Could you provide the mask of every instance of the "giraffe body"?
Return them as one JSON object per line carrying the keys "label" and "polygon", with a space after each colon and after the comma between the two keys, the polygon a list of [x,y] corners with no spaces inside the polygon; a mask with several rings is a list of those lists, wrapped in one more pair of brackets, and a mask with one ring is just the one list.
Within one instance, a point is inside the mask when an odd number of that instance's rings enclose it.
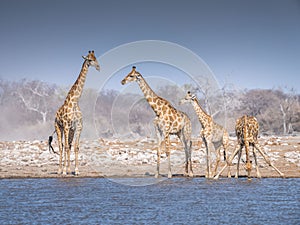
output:
{"label": "giraffe body", "polygon": [[186,158],[185,169],[185,175],[187,175],[189,170],[189,176],[193,176],[191,157],[191,148],[192,144],[191,137],[191,124],[190,120],[186,114],[182,112],[177,110],[166,100],[156,95],[139,72],[137,72],[135,67],[133,67],[132,70],[121,82],[123,85],[129,82],[136,81],[144,94],[147,101],[155,113],[156,117],[155,116],[154,123],[156,132],[158,139],[157,162],[157,166],[156,177],[160,176],[159,175],[161,154],[163,147],[165,147],[165,151],[168,158],[168,177],[171,178],[172,176],[170,158],[170,135],[177,135],[181,141],[184,147],[185,151]]}
{"label": "giraffe body", "polygon": [[[268,164],[268,165],[272,167],[279,173],[282,178],[285,175],[275,167],[272,163],[269,158],[260,146],[258,142],[259,125],[257,119],[253,116],[249,116],[245,115],[237,119],[235,129],[238,143],[236,144],[238,145],[236,149],[229,159],[229,163],[230,165],[234,157],[238,154],[237,171],[235,177],[238,178],[239,174],[239,165],[243,147],[245,147],[246,157],[246,163],[245,168],[247,172],[247,176],[250,181],[251,177],[252,163],[250,157],[249,147],[252,147],[253,154],[256,166],[257,178],[261,178],[261,175],[258,166],[256,154],[256,150],[258,150]],[[218,179],[219,175],[220,175],[227,165],[226,164],[218,174],[217,174],[215,178]]]}
{"label": "giraffe body", "polygon": [[[70,164],[70,152],[72,144],[74,137],[75,137],[74,149],[75,153],[75,175],[79,175],[78,162],[79,143],[80,137],[81,132],[83,127],[82,120],[82,114],[78,104],[78,102],[82,93],[88,69],[91,66],[95,67],[99,72],[100,68],[99,64],[94,54],[94,51],[89,51],[89,53],[87,56],[83,57],[85,60],[83,64],[79,75],[76,81],[72,87],[69,91],[63,105],[60,107],[56,113],[55,122],[55,130],[57,135],[59,147],[59,165],[58,174],[64,174],[71,173]],[[62,171],[63,152],[64,154],[64,164]],[[48,144],[51,145],[51,142]]]}
{"label": "giraffe body", "polygon": [[[207,167],[205,176],[208,178],[212,178],[216,174],[220,160],[221,154],[221,149],[223,146],[224,154],[224,159],[227,163],[226,155],[227,157],[227,151],[229,143],[229,137],[228,133],[225,128],[213,121],[212,117],[205,112],[200,105],[197,98],[188,91],[186,95],[180,102],[181,105],[186,102],[190,102],[193,106],[198,117],[200,124],[201,122],[202,129],[200,135],[205,145],[206,151],[206,163]],[[216,164],[213,174],[211,171],[211,149],[215,150],[217,154]],[[228,170],[228,177],[231,176],[229,168]]]}

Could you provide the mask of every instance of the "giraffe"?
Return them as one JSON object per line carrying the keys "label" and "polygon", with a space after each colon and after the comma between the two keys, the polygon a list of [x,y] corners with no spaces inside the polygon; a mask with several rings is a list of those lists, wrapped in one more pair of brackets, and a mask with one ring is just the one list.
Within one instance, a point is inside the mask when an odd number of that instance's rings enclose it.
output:
{"label": "giraffe", "polygon": [[[170,150],[170,135],[177,135],[181,141],[184,147],[186,159],[185,164],[185,175],[190,175],[188,176],[193,177],[192,165],[191,156],[191,148],[192,144],[191,137],[191,124],[190,120],[186,114],[182,112],[177,110],[166,100],[157,95],[150,87],[141,74],[137,71],[135,66],[133,66],[131,72],[121,81],[122,85],[127,83],[136,81],[143,93],[147,101],[155,113],[156,117],[155,116],[154,123],[156,132],[158,140],[157,161],[157,168],[155,176],[157,179],[159,176],[161,152],[163,143],[165,148],[168,159],[168,178],[172,177],[170,158],[171,153]],[[190,170],[188,174],[188,169]]]}
{"label": "giraffe", "polygon": [[[215,122],[211,116],[206,113],[200,105],[196,95],[191,94],[189,90],[186,95],[179,103],[182,104],[188,102],[192,104],[197,115],[202,128],[200,135],[201,136],[206,148],[206,163],[207,165],[205,177],[208,178],[212,178],[216,174],[220,160],[221,153],[220,151],[223,146],[224,154],[224,159],[227,163],[227,159],[226,159],[229,142],[229,137],[228,133],[225,128]],[[211,174],[211,162],[210,164],[211,150],[213,147],[217,153],[217,158],[215,168],[213,174]],[[228,168],[228,177],[231,177],[230,170]]]}
{"label": "giraffe", "polygon": [[252,168],[252,163],[250,160],[249,146],[252,146],[252,149],[256,167],[257,178],[261,178],[261,175],[258,166],[256,154],[256,150],[258,150],[268,164],[268,165],[272,167],[279,173],[281,177],[284,177],[285,175],[275,167],[272,163],[269,158],[259,145],[258,140],[259,125],[257,119],[253,116],[249,116],[245,115],[237,119],[235,129],[238,142],[238,147],[229,159],[229,165],[225,165],[221,170],[216,176],[215,179],[218,179],[219,176],[225,168],[227,166],[231,165],[233,159],[238,153],[238,158],[237,169],[235,177],[238,178],[239,174],[239,164],[242,152],[243,147],[245,147],[246,157],[246,163],[245,168],[247,172],[247,176],[250,181],[251,179],[250,175]]}
{"label": "giraffe", "polygon": [[[61,174],[61,171],[65,176],[67,173],[71,173],[70,164],[70,151],[74,136],[75,136],[75,142],[74,146],[75,156],[75,175],[79,175],[78,162],[79,141],[81,132],[83,127],[82,122],[82,114],[79,107],[78,102],[81,96],[89,67],[91,66],[96,68],[96,70],[100,71],[100,67],[98,62],[95,56],[94,51],[89,51],[88,56],[82,56],[84,60],[80,73],[76,81],[71,88],[68,93],[63,105],[60,107],[56,113],[55,122],[55,131],[57,135],[59,147],[59,163],[58,174]],[[63,147],[64,149],[64,167],[62,171],[62,159]],[[49,147],[53,149],[51,145],[52,137],[51,135],[49,138]],[[63,142],[63,135],[64,137],[64,145]]]}

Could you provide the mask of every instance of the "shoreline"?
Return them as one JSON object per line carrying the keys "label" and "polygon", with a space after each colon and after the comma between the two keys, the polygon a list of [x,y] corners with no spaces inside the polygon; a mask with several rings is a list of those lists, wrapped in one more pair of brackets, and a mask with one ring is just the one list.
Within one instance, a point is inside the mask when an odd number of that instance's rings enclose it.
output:
{"label": "shoreline", "polygon": [[[73,175],[69,175],[61,176],[57,175],[41,176],[29,176],[13,175],[11,176],[6,176],[0,177],[0,180],[7,180],[28,179],[94,179],[92,178],[99,179],[143,179],[145,178],[160,179],[153,176],[144,176],[140,175],[134,176],[112,176],[94,175],[77,176]],[[300,176],[288,176],[282,177],[275,175],[270,175],[266,176],[263,176],[260,178],[255,177],[257,176],[252,176],[251,179],[259,179],[257,180],[264,179],[296,179],[300,178]],[[183,175],[175,175],[174,174],[172,178],[167,178],[167,174],[160,177],[160,178],[171,179],[181,178],[190,179],[205,178],[205,176],[203,175],[197,175],[193,177],[187,177]],[[219,180],[229,179],[244,179],[248,177],[246,175],[242,175],[237,178],[233,177],[229,178],[226,176],[221,176],[220,175]],[[217,181],[215,182],[219,181],[211,178],[209,179],[206,180]]]}
{"label": "shoreline", "polygon": [[[35,179],[58,178],[66,179],[77,178],[105,178],[109,179],[118,178],[154,178],[154,174],[156,170],[156,151],[157,147],[153,139],[146,138],[142,139],[121,141],[122,140],[82,140],[80,144],[79,161],[79,177],[72,174],[64,175],[57,174],[59,156],[49,152],[48,146],[46,141],[26,141],[0,142],[0,179]],[[271,160],[271,161],[279,170],[285,174],[285,178],[300,178],[300,137],[273,137],[260,137],[260,144]],[[176,139],[171,141],[171,166],[174,179],[183,177],[185,155],[181,145]],[[199,178],[204,177],[206,167],[204,145],[196,139],[192,154],[194,177]],[[262,157],[258,154],[258,165],[262,178],[281,178],[277,172],[265,162]],[[163,178],[167,177],[167,160],[165,154],[162,154],[160,175],[161,174]],[[240,163],[240,178],[246,177],[246,173],[243,162]],[[232,154],[235,144],[235,139],[231,137],[230,144],[229,153]],[[74,152],[71,150],[71,171],[74,172]],[[236,171],[235,159],[231,168],[231,175],[233,179]],[[251,177],[256,179],[256,171],[253,159]],[[227,169],[220,176],[221,179],[227,178]],[[226,164],[222,160],[218,166],[218,171]],[[58,151],[57,143],[54,142],[55,151]],[[214,161],[211,168],[215,167]],[[211,158],[215,161],[215,155]]]}

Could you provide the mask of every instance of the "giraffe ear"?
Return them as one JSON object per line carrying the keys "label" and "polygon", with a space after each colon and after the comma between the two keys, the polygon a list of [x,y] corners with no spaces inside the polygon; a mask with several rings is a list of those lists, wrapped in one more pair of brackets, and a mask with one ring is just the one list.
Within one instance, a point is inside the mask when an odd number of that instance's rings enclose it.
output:
{"label": "giraffe ear", "polygon": [[82,56],[83,59],[87,60],[87,57],[86,56]]}
{"label": "giraffe ear", "polygon": [[196,99],[196,95],[192,95],[192,100]]}

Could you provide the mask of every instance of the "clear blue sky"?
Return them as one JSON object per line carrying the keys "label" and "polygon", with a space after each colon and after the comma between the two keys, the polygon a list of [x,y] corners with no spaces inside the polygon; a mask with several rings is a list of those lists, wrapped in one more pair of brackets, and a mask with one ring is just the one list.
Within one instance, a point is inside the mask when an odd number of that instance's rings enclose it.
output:
{"label": "clear blue sky", "polygon": [[300,93],[300,1],[293,0],[205,1],[179,1],[175,0],[165,1],[160,0],[142,1],[125,1],[109,0],[105,1],[39,0],[0,0],[0,59],[1,65],[0,78],[9,80],[22,78],[35,79],[65,85],[71,85],[75,80],[83,62],[81,55],[86,54],[88,50],[95,50],[96,54],[100,56],[111,49],[129,42],[143,40],[160,40],[174,42],[191,50],[201,57],[209,66],[221,84],[226,81],[242,88],[271,88],[281,86],[295,87]]}

